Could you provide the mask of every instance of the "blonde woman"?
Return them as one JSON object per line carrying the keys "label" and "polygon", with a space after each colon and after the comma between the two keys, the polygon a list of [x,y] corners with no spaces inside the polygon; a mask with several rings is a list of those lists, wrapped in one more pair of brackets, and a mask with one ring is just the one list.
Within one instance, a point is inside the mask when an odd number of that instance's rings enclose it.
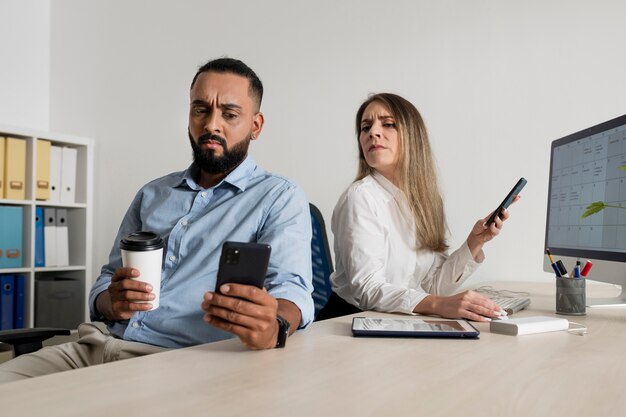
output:
{"label": "blonde woman", "polygon": [[361,105],[356,115],[356,127],[359,145],[359,170],[356,181],[341,196],[334,210],[332,220],[336,269],[331,277],[333,293],[326,308],[320,312],[318,320],[365,310],[407,313],[432,314],[449,318],[464,318],[477,321],[487,321],[500,314],[500,306],[472,290],[454,294],[462,282],[475,271],[484,258],[482,246],[499,233],[503,223],[508,217],[506,210],[490,226],[484,226],[487,218],[477,221],[464,244],[450,255],[446,241],[446,226],[442,199],[438,186],[436,171],[425,125],[417,109],[407,100],[394,94],[382,93],[372,96]]}

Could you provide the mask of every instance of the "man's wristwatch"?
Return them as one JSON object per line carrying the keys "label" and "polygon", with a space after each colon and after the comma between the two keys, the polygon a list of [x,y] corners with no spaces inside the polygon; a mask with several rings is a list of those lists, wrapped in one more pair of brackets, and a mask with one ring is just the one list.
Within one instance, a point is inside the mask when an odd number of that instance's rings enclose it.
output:
{"label": "man's wristwatch", "polygon": [[279,326],[277,339],[277,343],[275,348],[284,348],[289,334],[290,324],[288,321],[279,315],[277,315],[276,318]]}

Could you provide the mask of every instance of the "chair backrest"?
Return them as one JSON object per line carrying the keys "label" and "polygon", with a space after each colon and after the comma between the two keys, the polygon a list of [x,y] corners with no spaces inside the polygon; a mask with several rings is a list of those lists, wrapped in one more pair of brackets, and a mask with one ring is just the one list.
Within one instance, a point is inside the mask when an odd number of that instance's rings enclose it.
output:
{"label": "chair backrest", "polygon": [[318,208],[310,203],[310,210],[312,225],[312,238],[311,242],[312,256],[313,294],[313,298],[315,306],[315,317],[319,312],[326,304],[332,292],[330,281],[330,276],[333,271],[332,261],[324,219]]}

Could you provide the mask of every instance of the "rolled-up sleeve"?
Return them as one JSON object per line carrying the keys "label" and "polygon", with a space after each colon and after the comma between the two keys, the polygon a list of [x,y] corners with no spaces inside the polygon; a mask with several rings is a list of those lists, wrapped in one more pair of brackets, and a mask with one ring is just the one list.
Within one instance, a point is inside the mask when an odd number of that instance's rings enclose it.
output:
{"label": "rolled-up sleeve", "polygon": [[483,252],[480,253],[478,262],[473,258],[466,241],[462,246],[451,254],[447,255],[444,253],[436,253],[435,259],[432,266],[422,284],[423,289],[432,295],[452,295],[465,280],[477,269],[484,258]]}
{"label": "rolled-up sleeve", "polygon": [[89,298],[90,318],[93,321],[101,321],[106,320],[97,309],[96,304],[96,300],[99,295],[109,287],[111,279],[116,269],[122,266],[121,255],[119,244],[121,238],[127,234],[141,229],[141,222],[139,214],[139,210],[141,199],[141,190],[135,197],[124,217],[117,234],[113,246],[109,255],[108,263],[102,266],[100,274],[90,290]]}
{"label": "rolled-up sleeve", "polygon": [[312,281],[311,249],[312,227],[308,201],[303,191],[298,187],[289,183],[287,187],[278,192],[274,203],[269,209],[257,241],[270,244],[272,249],[266,283],[269,292],[274,298],[292,301],[300,310],[301,314],[301,320],[299,328],[306,328],[314,319],[314,306],[311,294],[313,290]]}

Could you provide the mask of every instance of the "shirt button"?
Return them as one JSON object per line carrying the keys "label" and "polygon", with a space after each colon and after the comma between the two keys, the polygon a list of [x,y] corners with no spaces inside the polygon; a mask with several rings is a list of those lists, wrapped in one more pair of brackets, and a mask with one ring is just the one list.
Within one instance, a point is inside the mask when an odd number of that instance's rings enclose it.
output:
{"label": "shirt button", "polygon": [[186,226],[188,225],[188,221],[186,220],[182,220],[181,224],[183,225],[181,226]]}
{"label": "shirt button", "polygon": [[137,322],[133,322],[132,325],[132,327],[136,329],[140,327],[140,324]]}
{"label": "shirt button", "polygon": [[207,193],[205,192],[201,192],[201,196],[204,198],[206,198]]}
{"label": "shirt button", "polygon": [[169,257],[169,260],[173,262],[176,261],[176,256],[172,255]]}

